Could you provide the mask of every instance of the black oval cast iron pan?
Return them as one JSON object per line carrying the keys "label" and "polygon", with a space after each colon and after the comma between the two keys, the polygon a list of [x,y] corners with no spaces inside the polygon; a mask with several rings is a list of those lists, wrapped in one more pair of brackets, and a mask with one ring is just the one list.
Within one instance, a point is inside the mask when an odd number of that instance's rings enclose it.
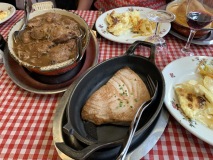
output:
{"label": "black oval cast iron pan", "polygon": [[[161,73],[154,63],[155,51],[155,45],[148,42],[138,41],[132,44],[124,55],[112,58],[101,63],[95,66],[85,73],[76,85],[71,94],[70,97],[67,108],[68,123],[64,127],[67,134],[70,134],[83,143],[88,145],[88,150],[84,149],[84,154],[92,152],[97,149],[103,148],[107,146],[110,147],[121,145],[123,141],[127,134],[129,127],[119,126],[109,124],[97,126],[89,122],[83,121],[81,118],[81,110],[85,103],[92,93],[103,85],[120,69],[127,66],[137,73],[145,82],[147,75],[151,77],[153,81],[157,81],[159,87],[158,94],[156,99],[144,112],[140,121],[136,132],[133,139],[132,143],[136,143],[138,138],[144,134],[149,128],[157,117],[162,107],[164,97],[165,93],[165,84],[164,79]],[[138,55],[134,55],[134,51],[139,45],[143,45],[149,47],[151,52],[148,58]],[[73,158],[77,159],[81,159],[86,158],[79,155],[75,154]]]}

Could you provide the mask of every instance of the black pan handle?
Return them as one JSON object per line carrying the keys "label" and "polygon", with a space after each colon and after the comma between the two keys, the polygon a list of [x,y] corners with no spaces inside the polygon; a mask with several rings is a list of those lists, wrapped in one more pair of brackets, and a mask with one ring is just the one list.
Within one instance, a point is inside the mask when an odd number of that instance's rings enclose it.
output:
{"label": "black pan handle", "polygon": [[[63,126],[63,132],[68,136],[73,136],[80,141],[86,144],[91,145],[95,144],[97,142],[88,139],[82,136],[77,133],[72,125],[69,117],[66,119],[68,119],[67,123]],[[68,112],[69,114],[69,111]]]}
{"label": "black pan handle", "polygon": [[125,54],[128,55],[134,55],[134,53],[135,49],[139,46],[137,45],[142,45],[150,48],[150,56],[148,58],[151,62],[155,63],[155,59],[156,45],[152,43],[144,41],[137,40],[139,41],[135,41],[128,49]]}
{"label": "black pan handle", "polygon": [[63,142],[57,142],[59,143],[55,143],[56,147],[62,152],[69,157],[77,160],[83,160],[87,158],[93,153],[98,150],[106,147],[112,147],[119,146],[117,145],[119,144],[110,142],[108,143],[99,143],[91,145],[88,146],[81,150],[76,150],[70,147]]}

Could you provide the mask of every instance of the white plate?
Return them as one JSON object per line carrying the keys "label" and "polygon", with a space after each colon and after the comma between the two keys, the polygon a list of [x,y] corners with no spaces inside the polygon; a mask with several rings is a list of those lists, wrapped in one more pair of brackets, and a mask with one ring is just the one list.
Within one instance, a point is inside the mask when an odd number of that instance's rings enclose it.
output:
{"label": "white plate", "polygon": [[186,57],[178,59],[174,61],[169,64],[164,68],[163,73],[165,79],[166,85],[166,93],[164,102],[167,108],[173,117],[186,129],[197,137],[211,145],[213,145],[213,140],[212,136],[213,134],[213,130],[210,129],[204,125],[197,121],[190,120],[185,117],[180,111],[177,106],[178,102],[175,95],[173,87],[175,86],[175,84],[181,83],[190,80],[194,79],[195,80],[201,78],[201,77],[196,71],[196,69],[198,65],[201,60],[207,60],[207,63],[211,63],[213,66],[213,57],[201,56],[193,56],[191,57]]}
{"label": "white plate", "polygon": [[16,10],[14,6],[10,4],[6,3],[0,3],[0,11],[7,11],[8,12],[8,16],[1,20],[0,19],[0,24],[8,20],[9,19],[15,14]]}
{"label": "white plate", "polygon": [[[115,36],[107,31],[107,23],[105,20],[106,16],[114,10],[115,12],[120,13],[126,12],[133,9],[136,10],[140,11],[140,14],[141,18],[146,18],[146,13],[147,13],[153,10],[149,8],[139,7],[120,7],[122,8],[118,8],[110,10],[102,14],[97,20],[95,25],[97,30],[99,34],[109,40],[116,42],[128,44],[131,44],[137,40],[144,40],[148,37],[146,36],[140,36],[134,37],[135,34],[130,31],[130,30],[119,36]],[[162,23],[158,26],[160,26],[160,36],[162,37],[166,35],[169,31],[171,27],[171,24],[169,23]]]}

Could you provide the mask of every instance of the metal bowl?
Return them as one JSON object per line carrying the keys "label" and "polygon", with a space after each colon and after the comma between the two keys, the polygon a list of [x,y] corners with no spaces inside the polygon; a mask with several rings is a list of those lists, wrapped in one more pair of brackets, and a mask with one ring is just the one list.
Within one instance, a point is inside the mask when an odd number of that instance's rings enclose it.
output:
{"label": "metal bowl", "polygon": [[14,50],[14,46],[13,35],[14,32],[20,29],[23,23],[23,19],[22,19],[15,24],[10,31],[8,35],[8,47],[10,54],[14,59],[16,61],[21,65],[26,68],[30,71],[35,72],[39,74],[46,75],[59,75],[68,71],[72,69],[76,66],[83,56],[84,53],[88,45],[90,38],[90,30],[88,25],[83,18],[76,14],[75,13],[60,9],[54,8],[55,9],[43,10],[38,10],[31,13],[30,12],[29,19],[31,19],[37,16],[41,15],[45,13],[49,13],[50,12],[68,16],[72,18],[77,22],[78,22],[80,26],[84,29],[85,33],[84,43],[82,47],[81,57],[76,59],[70,59],[66,61],[60,63],[52,64],[54,65],[42,66],[35,66],[24,61],[19,58],[16,54]]}

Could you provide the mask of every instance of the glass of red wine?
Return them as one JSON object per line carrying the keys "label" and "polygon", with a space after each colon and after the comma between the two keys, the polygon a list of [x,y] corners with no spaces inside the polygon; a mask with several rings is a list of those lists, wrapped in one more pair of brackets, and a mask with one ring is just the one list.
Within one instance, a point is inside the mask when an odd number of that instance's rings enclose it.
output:
{"label": "glass of red wine", "polygon": [[190,33],[186,44],[181,50],[182,53],[186,56],[193,56],[194,54],[190,48],[190,45],[193,38],[197,31],[205,27],[210,24],[213,20],[213,0],[188,0],[186,11],[186,15],[187,23],[190,29]]}

